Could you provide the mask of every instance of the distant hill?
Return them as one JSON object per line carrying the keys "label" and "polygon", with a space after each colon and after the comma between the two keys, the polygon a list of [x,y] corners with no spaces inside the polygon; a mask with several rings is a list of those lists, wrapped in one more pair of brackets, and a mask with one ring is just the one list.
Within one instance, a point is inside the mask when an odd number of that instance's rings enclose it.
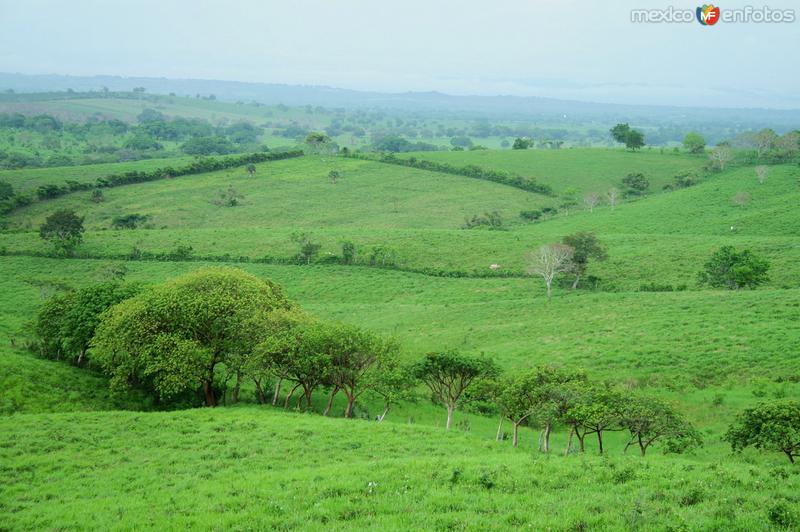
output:
{"label": "distant hill", "polygon": [[98,91],[106,88],[112,91],[129,91],[136,87],[144,87],[149,93],[164,94],[213,96],[224,101],[255,101],[266,104],[307,105],[352,108],[376,108],[433,114],[494,118],[527,118],[551,119],[565,117],[597,120],[604,123],[615,120],[636,122],[642,124],[653,122],[691,125],[712,123],[751,128],[771,127],[777,130],[796,128],[800,122],[800,110],[748,109],[623,105],[564,100],[548,98],[500,95],[496,96],[460,96],[431,92],[379,93],[318,86],[307,86],[213,80],[150,78],[130,78],[115,76],[28,75],[0,72],[0,91],[31,92],[63,91],[70,89],[77,91]]}

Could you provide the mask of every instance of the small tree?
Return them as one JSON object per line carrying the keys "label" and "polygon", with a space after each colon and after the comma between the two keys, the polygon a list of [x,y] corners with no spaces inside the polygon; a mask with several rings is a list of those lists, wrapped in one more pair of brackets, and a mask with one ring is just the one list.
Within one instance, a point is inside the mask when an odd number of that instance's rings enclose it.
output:
{"label": "small tree", "polygon": [[514,140],[512,145],[512,149],[517,150],[524,150],[533,147],[534,143],[532,139],[528,137],[519,137]]}
{"label": "small tree", "polygon": [[55,212],[46,218],[45,222],[40,228],[40,237],[53,243],[57,251],[70,256],[74,250],[82,241],[82,237],[84,230],[83,222],[84,218],[76,215],[74,211],[66,209],[62,209]]}
{"label": "small tree", "polygon": [[644,146],[644,134],[637,130],[630,128],[629,124],[625,123],[619,123],[609,130],[613,139],[617,142],[625,144],[627,149],[634,151]]}
{"label": "small tree", "polygon": [[683,145],[686,150],[693,154],[703,153],[705,149],[705,138],[699,133],[693,131],[686,134],[683,140]]}
{"label": "small tree", "polygon": [[520,375],[502,380],[499,385],[500,392],[498,398],[500,409],[504,417],[511,421],[513,433],[512,440],[514,448],[518,446],[519,436],[519,427],[525,423],[534,413],[537,405],[537,393],[538,389],[535,376],[531,371]]}
{"label": "small tree", "polygon": [[430,389],[433,401],[443,405],[447,410],[446,429],[451,428],[453,415],[466,389],[478,379],[491,378],[497,375],[499,371],[496,365],[490,359],[465,356],[454,350],[428,353],[425,358],[414,366],[414,376],[422,382]]}
{"label": "small tree", "polygon": [[331,360],[330,380],[334,389],[325,412],[329,411],[336,392],[340,390],[347,396],[347,402],[344,417],[351,418],[355,401],[365,392],[378,388],[382,383],[381,372],[393,372],[398,363],[399,346],[395,341],[382,338],[352,326],[336,325],[328,328]]}
{"label": "small tree", "polygon": [[526,256],[527,268],[528,274],[541,276],[545,282],[547,297],[549,301],[551,297],[552,285],[554,279],[558,273],[567,272],[572,268],[572,261],[574,250],[570,246],[563,244],[549,244],[540,247],[536,252],[531,252]]}
{"label": "small tree", "polygon": [[327,134],[320,132],[312,132],[306,136],[305,143],[309,152],[313,154],[325,154],[334,153],[339,150],[337,144]]}
{"label": "small tree", "polygon": [[251,163],[246,166],[246,170],[248,173],[250,177],[255,176],[256,172],[256,167],[255,165]]}
{"label": "small tree", "polygon": [[740,192],[733,196],[732,201],[735,205],[742,207],[746,206],[749,202],[751,198],[750,193],[746,192]]}
{"label": "small tree", "polygon": [[345,241],[341,243],[342,249],[342,255],[341,260],[343,264],[353,264],[356,262],[357,254],[357,249],[355,244],[351,241]]}
{"label": "small tree", "polygon": [[769,262],[748,250],[739,252],[732,246],[724,246],[715,252],[704,266],[704,270],[699,273],[698,278],[700,284],[705,284],[713,288],[724,288],[735,290],[742,288],[749,288],[753,289],[769,280],[767,272],[770,266]]}
{"label": "small tree", "polygon": [[613,210],[619,201],[620,195],[620,191],[616,188],[612,188],[607,191],[606,196],[609,204]]}
{"label": "small tree", "polygon": [[604,432],[622,430],[623,410],[624,402],[622,394],[605,384],[582,384],[578,387],[573,387],[573,393],[572,400],[565,412],[563,419],[571,428],[573,433],[578,437],[581,452],[585,451],[585,437],[590,434],[597,435],[599,455],[604,453],[603,436]]}
{"label": "small tree", "polygon": [[312,241],[310,234],[303,232],[297,232],[292,234],[290,238],[292,242],[297,243],[300,247],[299,251],[296,256],[296,260],[301,263],[310,264],[316,257],[321,249],[321,245]]}
{"label": "small tree", "polygon": [[218,199],[214,200],[213,203],[218,206],[225,207],[234,207],[239,206],[244,198],[245,197],[230,185],[227,190],[219,191],[219,195]]}
{"label": "small tree", "polygon": [[102,190],[98,188],[94,189],[93,190],[90,199],[93,203],[100,203],[104,201],[104,195]]}
{"label": "small tree", "polygon": [[601,261],[607,260],[607,252],[595,235],[590,232],[579,232],[565,237],[562,241],[564,245],[571,247],[573,251],[571,262],[572,267],[572,271],[575,275],[575,280],[571,288],[576,289],[582,277],[585,273],[590,259]]}
{"label": "small tree", "polygon": [[338,179],[340,178],[340,172],[336,170],[331,170],[328,174],[328,178],[331,182],[332,184],[336,184]]}
{"label": "small tree", "polygon": [[416,401],[417,397],[414,390],[417,383],[412,367],[398,364],[388,366],[384,366],[377,374],[377,378],[373,388],[369,391],[370,395],[378,397],[381,401],[383,405],[383,411],[377,418],[378,423],[383,421],[392,407],[402,401]]}
{"label": "small tree", "polygon": [[709,153],[709,157],[712,162],[720,171],[725,169],[726,164],[732,159],[732,153],[730,147],[724,144],[719,144]]}
{"label": "small tree", "polygon": [[645,137],[642,132],[637,130],[631,129],[628,134],[625,140],[625,144],[627,149],[634,151],[641,148],[645,145]]}
{"label": "small tree", "polygon": [[800,457],[800,401],[794,400],[776,400],[761,403],[740,413],[735,422],[730,427],[725,435],[725,440],[729,442],[734,452],[739,452],[750,446],[760,450],[775,451],[783,452],[788,458],[791,463],[795,463],[795,457]]}
{"label": "small tree", "polygon": [[625,196],[637,196],[645,194],[650,186],[649,182],[642,173],[630,173],[621,181],[626,188]]}
{"label": "small tree", "polygon": [[584,196],[584,203],[591,213],[598,204],[601,196],[597,193],[593,192]]}
{"label": "small tree", "polygon": [[641,456],[645,456],[649,447],[658,441],[665,441],[666,451],[679,453],[703,443],[699,434],[685,418],[665,402],[638,394],[629,398],[623,409],[622,424],[630,433],[631,438],[625,447],[625,452],[632,444],[638,444]]}
{"label": "small tree", "polygon": [[760,165],[755,167],[755,172],[759,183],[764,184],[767,178],[769,168],[765,165]]}
{"label": "small tree", "polygon": [[612,137],[616,142],[621,143],[625,143],[628,135],[630,131],[630,127],[628,123],[619,123],[611,128],[610,131]]}

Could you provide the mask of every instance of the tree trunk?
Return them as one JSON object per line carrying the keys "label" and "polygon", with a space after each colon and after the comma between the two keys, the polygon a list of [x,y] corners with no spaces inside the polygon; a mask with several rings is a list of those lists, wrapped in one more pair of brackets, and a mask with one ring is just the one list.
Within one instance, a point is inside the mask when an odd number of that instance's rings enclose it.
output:
{"label": "tree trunk", "polygon": [[387,414],[389,410],[389,407],[390,406],[386,405],[382,414],[379,416],[378,421],[378,422],[382,422]]}
{"label": "tree trunk", "polygon": [[206,404],[206,406],[211,407],[216,407],[216,401],[213,390],[211,381],[204,381],[203,386]]}
{"label": "tree trunk", "polygon": [[582,435],[579,431],[576,430],[576,436],[578,437],[579,443],[580,452],[582,453],[585,452],[585,438],[586,436],[585,431]]}
{"label": "tree trunk", "polygon": [[330,411],[332,407],[332,404],[337,393],[338,393],[339,389],[338,387],[334,387],[329,397],[329,399],[325,408],[322,414],[323,416],[327,416]]}
{"label": "tree trunk", "polygon": [[311,408],[312,404],[312,400],[313,388],[308,388],[304,387],[304,395],[306,400],[306,404],[308,408]]}
{"label": "tree trunk", "polygon": [[449,405],[447,407],[447,416],[446,429],[450,429],[451,428],[453,415],[454,407]]}
{"label": "tree trunk", "polygon": [[296,390],[300,387],[299,383],[292,388],[290,392],[287,396],[284,403],[284,409],[288,408],[289,403]]}
{"label": "tree trunk", "polygon": [[551,430],[551,425],[548,421],[545,426],[543,444],[543,453],[549,453],[550,447],[549,443]]}
{"label": "tree trunk", "polygon": [[568,456],[572,446],[573,437],[575,432],[574,428],[571,428],[569,434],[568,441],[565,450],[565,456]]}
{"label": "tree trunk", "polygon": [[502,427],[504,419],[501,415],[499,422],[497,431],[496,436],[496,441],[500,441],[502,436]]}
{"label": "tree trunk", "polygon": [[647,444],[644,443],[640,435],[638,438],[638,442],[640,449],[641,456],[644,457],[646,453]]}
{"label": "tree trunk", "polygon": [[347,404],[344,415],[345,418],[351,418],[356,397],[354,394],[351,394],[346,391],[347,399]]}
{"label": "tree trunk", "polygon": [[546,282],[546,296],[548,300],[548,302],[551,298],[551,288],[552,282],[553,281],[549,280],[547,281]]}
{"label": "tree trunk", "polygon": [[272,401],[272,405],[274,406],[277,404],[280,394],[281,386],[283,378],[279,377],[276,382]]}
{"label": "tree trunk", "polygon": [[597,433],[598,442],[599,448],[599,454],[602,455],[604,451],[603,447],[602,430],[598,430]]}
{"label": "tree trunk", "polygon": [[233,403],[237,403],[239,400],[240,391],[241,387],[241,372],[237,370],[236,378],[236,382],[233,390],[231,399]]}
{"label": "tree trunk", "polygon": [[513,423],[513,447],[517,448],[518,444],[518,432],[519,424],[517,423]]}
{"label": "tree trunk", "polygon": [[794,457],[791,451],[784,451],[785,453],[788,457],[790,461],[790,463],[794,463],[795,462]]}
{"label": "tree trunk", "polygon": [[581,275],[579,272],[576,276],[574,283],[572,284],[572,288],[573,290],[577,289],[581,276]]}
{"label": "tree trunk", "polygon": [[[77,365],[79,366],[81,365],[83,361],[85,356],[86,351],[85,347],[80,350],[79,356],[77,360]],[[13,339],[12,341],[12,347],[14,344]]]}
{"label": "tree trunk", "polygon": [[266,404],[267,400],[260,380],[254,379],[253,380],[256,386],[258,400],[260,405],[261,404]]}

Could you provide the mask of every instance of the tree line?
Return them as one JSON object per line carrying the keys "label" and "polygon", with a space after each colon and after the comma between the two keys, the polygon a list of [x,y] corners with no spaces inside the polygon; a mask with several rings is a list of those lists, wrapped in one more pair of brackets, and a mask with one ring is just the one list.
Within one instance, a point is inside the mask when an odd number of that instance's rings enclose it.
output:
{"label": "tree line", "polygon": [[[73,192],[114,187],[188,175],[202,174],[242,166],[249,166],[256,163],[293,158],[304,155],[301,150],[275,152],[260,152],[235,156],[215,158],[211,157],[201,157],[184,166],[176,167],[169,166],[147,171],[131,171],[118,174],[113,174],[98,178],[95,182],[87,182],[67,181],[65,185],[48,184],[39,186],[36,190],[36,197],[40,200],[46,200],[56,198]],[[15,194],[12,189],[3,193],[0,202],[0,214],[6,214],[17,208],[31,204],[34,200],[31,196],[23,194]],[[12,186],[5,183],[6,188]]]}
{"label": "tree line", "polygon": [[[37,341],[32,345],[41,355],[100,370],[109,377],[112,390],[141,389],[164,406],[216,406],[223,402],[237,402],[245,381],[252,382],[258,403],[311,409],[315,393],[325,392],[323,415],[329,415],[339,393],[345,397],[344,418],[354,417],[356,406],[367,396],[381,404],[381,414],[374,418],[381,422],[394,404],[416,398],[418,387],[425,387],[431,400],[446,411],[445,428],[451,428],[455,411],[463,409],[499,417],[497,440],[504,439],[503,422],[512,423],[512,445],[519,446],[521,426],[540,430],[539,449],[549,453],[551,433],[560,426],[569,431],[566,453],[585,450],[588,436],[596,437],[598,453],[605,452],[604,435],[613,431],[626,431],[629,437],[625,450],[635,446],[643,457],[652,446],[661,445],[666,452],[683,452],[703,443],[694,426],[669,403],[642,393],[591,379],[581,370],[549,365],[503,373],[494,361],[484,356],[469,356],[452,349],[432,352],[413,362],[403,361],[397,341],[351,325],[317,320],[288,299],[279,285],[233,268],[206,268],[151,287],[110,281],[54,296],[42,305],[34,324]],[[748,446],[784,451],[792,461],[800,450],[798,406],[790,402],[772,402],[745,411],[725,435],[736,451]]]}
{"label": "tree line", "polygon": [[535,178],[516,175],[506,171],[483,168],[476,165],[457,166],[446,163],[418,159],[414,157],[404,158],[398,158],[392,153],[386,153],[377,158],[372,156],[343,150],[341,154],[347,157],[358,158],[420,169],[425,170],[486,180],[549,196],[555,195],[551,187],[545,184],[537,182]]}

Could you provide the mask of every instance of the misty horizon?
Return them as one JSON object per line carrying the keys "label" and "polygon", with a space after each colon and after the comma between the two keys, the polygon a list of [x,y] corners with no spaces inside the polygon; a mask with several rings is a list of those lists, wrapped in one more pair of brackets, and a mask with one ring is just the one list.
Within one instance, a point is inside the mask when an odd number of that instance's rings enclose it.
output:
{"label": "misty horizon", "polygon": [[[163,5],[156,2],[121,3],[111,12],[99,2],[84,0],[67,5],[45,0],[23,4],[0,3],[0,14],[6,27],[0,38],[0,71],[35,75],[108,76],[230,81],[325,87],[386,93],[435,92],[454,95],[539,97],[613,104],[784,109],[800,108],[798,69],[786,51],[797,49],[800,41],[797,22],[778,24],[743,23],[703,27],[699,24],[634,24],[629,18],[632,8],[664,8],[668,5],[646,5],[630,2],[611,2],[600,5],[548,1],[527,6],[504,2],[490,6],[462,4],[458,10],[448,4],[404,3],[404,9],[388,16],[370,2],[354,1],[339,6],[308,0],[290,5],[244,1],[227,4],[211,1]],[[694,4],[676,1],[677,7],[694,9]],[[724,9],[745,6],[744,2],[731,2]],[[747,64],[748,76],[741,76],[741,65]],[[192,23],[176,24],[184,16]]]}

